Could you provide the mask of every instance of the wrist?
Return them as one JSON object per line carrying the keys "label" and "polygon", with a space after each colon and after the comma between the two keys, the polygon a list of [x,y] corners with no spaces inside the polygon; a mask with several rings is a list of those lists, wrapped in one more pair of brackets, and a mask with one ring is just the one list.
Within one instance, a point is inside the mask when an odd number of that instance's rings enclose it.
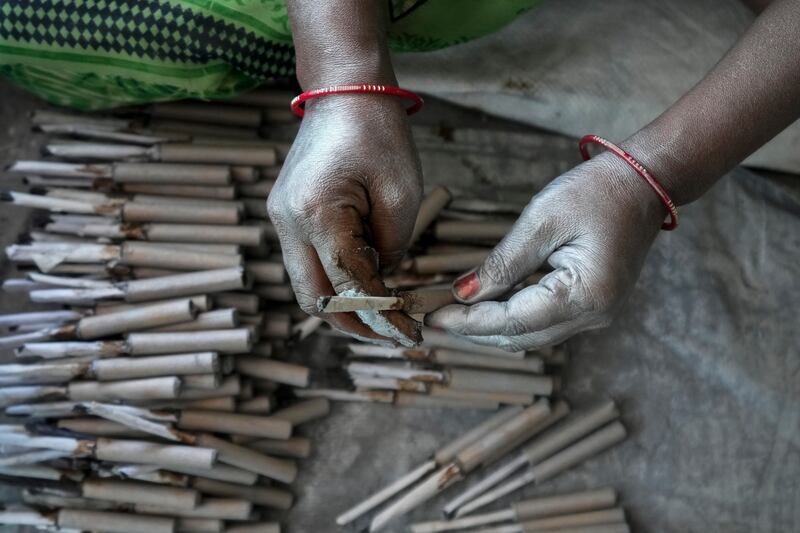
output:
{"label": "wrist", "polygon": [[584,164],[595,164],[599,166],[598,170],[604,175],[608,177],[606,184],[606,194],[615,200],[616,208],[638,213],[637,219],[648,225],[659,228],[667,215],[667,211],[658,195],[648,183],[627,163],[622,159],[611,153],[605,151]]}

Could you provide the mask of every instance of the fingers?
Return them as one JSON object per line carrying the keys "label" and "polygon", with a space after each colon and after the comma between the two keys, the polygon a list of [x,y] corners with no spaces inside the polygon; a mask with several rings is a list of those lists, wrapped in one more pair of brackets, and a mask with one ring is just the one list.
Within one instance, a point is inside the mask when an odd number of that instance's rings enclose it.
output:
{"label": "fingers", "polygon": [[317,301],[320,296],[332,295],[336,294],[322,266],[315,250],[310,244],[302,242],[297,235],[287,228],[283,227],[278,230],[287,271],[299,305],[306,313],[322,317],[338,329],[360,339],[394,345],[392,339],[377,334],[368,327],[353,313],[319,314],[317,307]]}
{"label": "fingers", "polygon": [[445,329],[455,334],[468,337],[473,342],[495,346],[512,351],[541,348],[561,341],[580,331],[594,327],[599,327],[607,323],[606,315],[592,307],[590,296],[581,279],[569,268],[559,268],[546,276],[537,284],[520,291],[505,302],[481,302],[471,306],[453,305],[442,308],[426,317],[426,325]]}
{"label": "fingers", "polygon": [[[379,257],[375,249],[370,246],[364,233],[364,224],[356,208],[346,206],[339,208],[332,206],[321,218],[319,226],[323,231],[311,232],[310,240],[316,251],[327,278],[336,294],[353,295],[388,295],[389,291],[385,287],[379,273]],[[414,346],[421,341],[420,325],[404,313],[397,311],[358,311],[357,316],[376,333],[396,340],[405,346]]]}
{"label": "fingers", "polygon": [[541,212],[535,197],[509,232],[482,263],[472,272],[456,280],[454,284],[454,293],[458,300],[464,303],[472,303],[489,299],[494,299],[506,293],[516,285],[538,269],[555,249],[569,239],[563,231],[557,231],[552,219]]}
{"label": "fingers", "polygon": [[390,272],[398,265],[404,256],[409,246],[421,200],[421,171],[416,170],[416,179],[411,178],[388,181],[374,184],[371,188],[370,201],[369,227],[371,231],[371,240],[379,254],[380,271],[385,272]]}

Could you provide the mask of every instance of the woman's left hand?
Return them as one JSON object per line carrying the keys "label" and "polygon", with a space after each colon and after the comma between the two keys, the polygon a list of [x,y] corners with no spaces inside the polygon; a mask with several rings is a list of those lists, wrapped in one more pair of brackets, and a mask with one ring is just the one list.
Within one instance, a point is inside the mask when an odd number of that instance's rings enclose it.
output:
{"label": "woman's left hand", "polygon": [[[427,316],[426,324],[469,337],[475,343],[493,345],[512,351],[535,349],[555,344],[583,330],[607,326],[626,300],[638,277],[648,251],[664,219],[665,211],[655,191],[625,163],[611,154],[604,153],[559,177],[533,198],[510,232],[477,269],[453,283],[456,296],[464,305],[449,305]],[[545,262],[555,269],[534,285],[524,288],[505,301],[497,301],[539,269]]]}

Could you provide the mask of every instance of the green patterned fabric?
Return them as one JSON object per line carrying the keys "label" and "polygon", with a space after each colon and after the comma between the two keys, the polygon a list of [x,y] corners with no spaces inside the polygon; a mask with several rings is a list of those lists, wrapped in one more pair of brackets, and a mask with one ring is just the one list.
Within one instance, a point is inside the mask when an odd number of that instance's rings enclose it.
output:
{"label": "green patterned fabric", "polygon": [[[294,52],[284,0],[0,0],[0,74],[52,103],[88,110],[140,103],[188,98],[214,99],[228,97],[254,87],[267,79],[290,76],[294,71]],[[432,50],[466,41],[495,31],[540,0],[388,0],[391,19],[390,44],[393,50],[406,52]]]}

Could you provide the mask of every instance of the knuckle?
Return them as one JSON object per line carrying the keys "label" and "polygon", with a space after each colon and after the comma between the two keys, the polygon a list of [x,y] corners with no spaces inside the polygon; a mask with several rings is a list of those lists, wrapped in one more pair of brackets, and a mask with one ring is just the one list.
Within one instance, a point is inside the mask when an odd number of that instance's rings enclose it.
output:
{"label": "knuckle", "polygon": [[510,262],[503,253],[495,251],[490,254],[480,269],[483,276],[490,281],[496,284],[505,284],[510,283],[513,278],[513,271]]}

